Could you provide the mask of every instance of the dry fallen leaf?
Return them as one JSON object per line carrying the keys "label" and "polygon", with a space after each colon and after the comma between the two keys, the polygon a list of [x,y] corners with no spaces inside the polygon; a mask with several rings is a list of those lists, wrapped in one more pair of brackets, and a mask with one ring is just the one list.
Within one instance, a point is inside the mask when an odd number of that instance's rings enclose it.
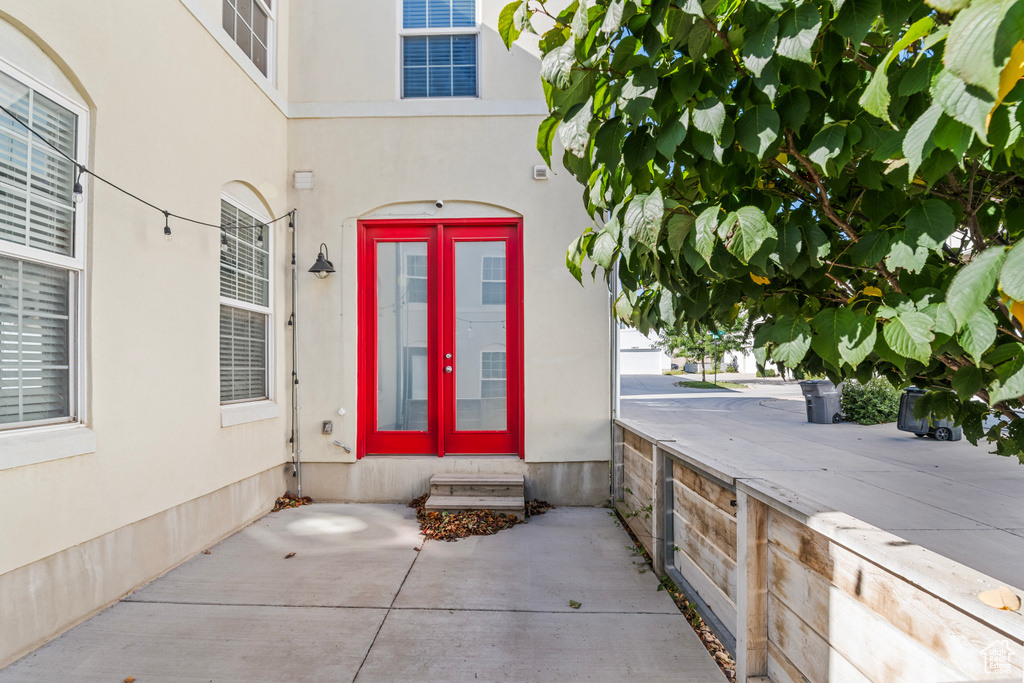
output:
{"label": "dry fallen leaf", "polygon": [[295,552],[291,552],[287,554],[284,559],[288,559],[295,556],[296,554]]}
{"label": "dry fallen leaf", "polygon": [[414,547],[413,550],[418,552],[422,550],[421,549],[420,547]]}
{"label": "dry fallen leaf", "polygon": [[1021,599],[1008,588],[1002,585],[997,589],[985,591],[979,594],[979,598],[986,604],[990,606],[1001,610],[1016,611],[1020,611],[1021,607]]}
{"label": "dry fallen leaf", "polygon": [[203,551],[203,554],[209,555],[212,552],[208,549],[207,549]]}
{"label": "dry fallen leaf", "polygon": [[133,676],[129,676],[124,679],[124,683],[134,683],[135,679]]}
{"label": "dry fallen leaf", "polygon": [[573,600],[569,600],[569,606],[573,609],[579,609],[581,605],[581,603],[577,601]]}

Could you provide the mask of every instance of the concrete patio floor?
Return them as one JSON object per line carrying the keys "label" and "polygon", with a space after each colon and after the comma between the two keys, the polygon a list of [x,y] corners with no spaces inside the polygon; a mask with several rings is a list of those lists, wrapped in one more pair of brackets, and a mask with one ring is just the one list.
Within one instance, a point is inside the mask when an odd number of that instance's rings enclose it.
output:
{"label": "concrete patio floor", "polygon": [[640,573],[627,547],[632,541],[603,508],[560,508],[493,536],[468,538],[451,543],[423,540],[412,509],[394,505],[322,504],[272,513],[192,559],[0,672],[0,683],[54,681],[117,683],[132,675],[138,683],[165,681],[620,681],[624,680],[708,682],[726,679],[651,572]]}

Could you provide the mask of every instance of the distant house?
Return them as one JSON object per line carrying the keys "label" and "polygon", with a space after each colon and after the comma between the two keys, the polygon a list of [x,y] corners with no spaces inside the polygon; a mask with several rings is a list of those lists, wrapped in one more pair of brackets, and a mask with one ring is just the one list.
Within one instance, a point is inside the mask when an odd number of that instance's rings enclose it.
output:
{"label": "distant house", "polygon": [[[565,247],[590,224],[570,174],[548,170],[535,149],[537,127],[546,115],[535,37],[507,51],[496,32],[503,0],[153,0],[132,4],[62,0],[6,0],[0,7],[0,103],[14,115],[0,113],[0,500],[0,667],[269,510],[286,488],[323,501],[403,502],[425,491],[432,472],[523,472],[529,494],[559,504],[595,504],[607,498],[611,411],[609,301],[601,287],[580,288],[564,268]],[[97,176],[153,205],[139,202]]]}
{"label": "distant house", "polygon": [[672,360],[663,350],[656,345],[659,336],[655,333],[645,336],[638,330],[620,323],[618,333],[619,355],[619,374],[626,375],[662,374],[671,368]]}

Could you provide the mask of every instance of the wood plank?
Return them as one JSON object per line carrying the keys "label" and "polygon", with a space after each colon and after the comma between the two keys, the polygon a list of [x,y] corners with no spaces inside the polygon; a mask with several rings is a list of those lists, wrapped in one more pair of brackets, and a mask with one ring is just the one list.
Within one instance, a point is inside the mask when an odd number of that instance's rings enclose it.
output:
{"label": "wood plank", "polygon": [[734,635],[737,622],[737,615],[736,606],[706,574],[684,552],[673,552],[672,561],[675,567],[712,611],[716,614],[725,627],[729,629]]}
{"label": "wood plank", "polygon": [[811,683],[788,658],[775,643],[769,640],[767,647],[767,664],[768,678],[774,683]]}
{"label": "wood plank", "polygon": [[767,649],[768,639],[767,623],[768,619],[767,599],[768,591],[767,506],[754,498],[741,493],[738,500],[738,522],[737,535],[740,541],[737,551],[737,597],[736,602],[738,618],[737,631],[737,681],[751,681],[768,673]]}
{"label": "wood plank", "polygon": [[[982,652],[991,645],[1006,639],[1001,634],[938,598],[912,585],[845,548],[833,543],[831,550],[833,561],[833,584],[850,599],[860,604],[883,619],[895,629],[971,679],[984,679],[988,673]],[[1024,646],[1006,641],[1013,655],[1013,676],[1024,681],[1024,671],[1020,665],[1024,660]]]}
{"label": "wood plank", "polygon": [[731,516],[735,517],[737,513],[731,502],[736,500],[736,493],[717,484],[702,476],[693,470],[677,462],[673,462],[673,476],[675,481],[685,486],[710,502]]}
{"label": "wood plank", "polygon": [[678,511],[674,511],[674,543],[702,570],[733,604],[735,603],[736,587],[736,562],[698,532]]}
{"label": "wood plank", "polygon": [[634,499],[633,510],[638,510],[653,504],[653,488],[647,478],[641,479],[634,472],[626,471],[624,479],[624,500],[630,496]]}
{"label": "wood plank", "polygon": [[[972,666],[974,673],[969,673],[941,656],[924,644],[915,641],[856,599],[827,581],[819,574],[802,565],[787,552],[774,547],[769,550],[770,596],[785,604],[802,622],[829,643],[830,647],[855,664],[869,679],[908,683],[924,680],[965,680],[985,677],[984,663],[979,654],[980,648],[960,652],[967,666]],[[982,646],[998,640],[994,637]]]}
{"label": "wood plank", "polygon": [[625,519],[630,528],[639,538],[644,547],[649,550],[654,542],[651,524],[649,518],[645,517],[645,513],[636,514],[637,510],[641,510],[639,502],[633,495],[627,493],[624,498],[623,502],[619,504],[621,514]]}
{"label": "wood plank", "polygon": [[[791,610],[774,596],[769,594],[768,602],[769,620],[769,654],[775,654],[777,663],[785,660],[778,656],[780,652],[791,665],[785,672],[790,679],[796,681],[806,680],[813,683],[839,681],[846,683],[869,683],[869,679],[838,652],[829,646],[828,642],[806,624]],[[777,649],[775,653],[771,653],[772,645]],[[881,681],[888,683],[888,679],[875,679]],[[769,676],[775,678],[769,669]]]}
{"label": "wood plank", "polygon": [[638,452],[649,460],[652,455],[652,443],[631,431],[625,430],[623,442],[629,447]]}
{"label": "wood plank", "polygon": [[768,518],[768,540],[770,544],[782,549],[827,580],[831,580],[833,568],[829,540],[824,536],[774,509],[769,509]]}
{"label": "wood plank", "polygon": [[652,486],[653,478],[653,463],[634,457],[627,457],[624,463],[624,470],[634,476],[637,481],[642,482],[649,490]]}
{"label": "wood plank", "polygon": [[675,495],[673,509],[685,517],[695,529],[734,561],[737,555],[737,523],[735,518],[725,513],[718,507],[713,505],[676,481],[673,488]]}

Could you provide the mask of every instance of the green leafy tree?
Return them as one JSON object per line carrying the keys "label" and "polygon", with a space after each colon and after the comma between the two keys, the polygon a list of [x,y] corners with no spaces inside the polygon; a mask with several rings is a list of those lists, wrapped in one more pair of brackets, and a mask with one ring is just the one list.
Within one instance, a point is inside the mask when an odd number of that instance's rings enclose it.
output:
{"label": "green leafy tree", "polygon": [[[617,316],[644,331],[690,325],[713,328],[744,315],[759,322],[753,328],[757,361],[781,363],[803,374],[825,373],[832,379],[886,377],[896,386],[915,384],[930,391],[917,404],[919,413],[954,418],[972,443],[987,435],[999,454],[1024,457],[1024,421],[1017,417],[1024,392],[1024,183],[1020,176],[1024,163],[1024,0],[577,0],[558,13],[541,0],[516,0],[502,11],[498,28],[508,46],[524,32],[538,34],[543,85],[551,114],[539,127],[538,148],[548,162],[557,139],[565,166],[584,187],[584,203],[596,223],[570,245],[566,265],[579,280],[585,266],[616,272],[625,292],[616,303]],[[981,419],[991,409],[1001,420],[986,432]]]}
{"label": "green leafy tree", "polygon": [[704,359],[714,355],[716,363],[721,361],[724,354],[742,350],[744,338],[741,324],[735,324],[729,328],[721,330],[712,330],[695,327],[683,331],[662,332],[657,345],[672,357],[680,355],[691,360],[695,360],[701,363],[702,381],[706,381],[706,371]]}

